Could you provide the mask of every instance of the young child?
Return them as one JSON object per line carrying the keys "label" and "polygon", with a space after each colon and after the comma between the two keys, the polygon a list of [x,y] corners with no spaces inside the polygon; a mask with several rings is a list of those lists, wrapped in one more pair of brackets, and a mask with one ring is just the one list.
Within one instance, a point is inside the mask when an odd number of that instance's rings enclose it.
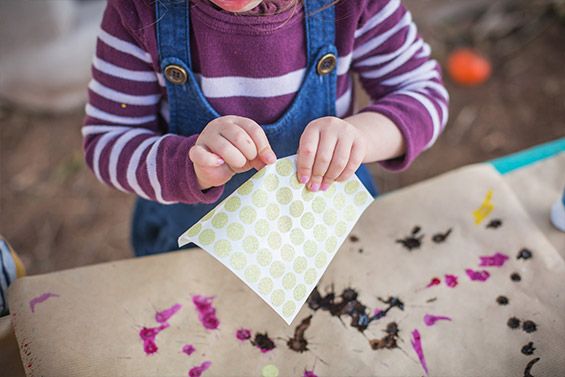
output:
{"label": "young child", "polygon": [[16,279],[25,275],[25,269],[23,264],[19,257],[4,238],[0,234],[0,317],[8,314],[8,305],[7,294],[8,288]]}
{"label": "young child", "polygon": [[[311,191],[326,190],[333,182],[346,180],[356,173],[371,193],[376,196],[376,190],[364,163],[379,161],[388,170],[404,170],[421,152],[433,144],[446,123],[448,95],[442,84],[439,65],[430,58],[430,47],[419,37],[410,13],[396,0],[127,0],[109,0],[103,19],[94,59],[83,133],[86,160],[98,179],[122,191],[135,193],[139,196],[134,215],[132,237],[136,255],[145,255],[177,249],[176,238],[263,166],[288,155],[297,154],[297,179]],[[352,114],[354,99],[351,75],[359,72],[362,85],[371,98],[371,104],[356,114]]]}

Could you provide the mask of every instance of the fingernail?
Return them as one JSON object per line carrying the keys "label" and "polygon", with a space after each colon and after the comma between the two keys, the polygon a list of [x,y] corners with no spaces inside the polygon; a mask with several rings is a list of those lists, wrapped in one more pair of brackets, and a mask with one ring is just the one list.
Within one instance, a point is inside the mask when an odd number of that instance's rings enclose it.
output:
{"label": "fingernail", "polygon": [[313,183],[312,185],[311,183],[310,190],[314,192],[318,191],[320,185],[317,183]]}
{"label": "fingernail", "polygon": [[300,179],[300,183],[303,184],[307,183],[309,179],[309,177],[307,176],[301,176]]}
{"label": "fingernail", "polygon": [[320,186],[321,191],[325,191],[329,188],[329,184],[325,183],[322,183],[321,188]]}
{"label": "fingernail", "polygon": [[266,162],[270,164],[275,162],[276,160],[276,156],[273,151],[268,151],[264,153],[263,156],[265,158]]}

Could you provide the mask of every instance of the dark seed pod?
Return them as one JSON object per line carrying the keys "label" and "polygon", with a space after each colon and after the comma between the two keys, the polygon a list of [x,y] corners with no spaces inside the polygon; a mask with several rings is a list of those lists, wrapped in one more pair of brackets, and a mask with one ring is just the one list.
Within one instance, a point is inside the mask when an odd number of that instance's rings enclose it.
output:
{"label": "dark seed pod", "polygon": [[516,329],[519,328],[520,324],[520,320],[519,319],[515,317],[510,317],[507,322],[507,326],[512,329]]}
{"label": "dark seed pod", "polygon": [[518,252],[517,259],[520,259],[527,260],[531,258],[532,258],[533,254],[529,249],[523,248],[525,249],[522,249]]}
{"label": "dark seed pod", "polygon": [[532,355],[534,352],[536,348],[533,346],[533,342],[529,342],[529,343],[523,346],[521,350],[521,352],[525,355]]}
{"label": "dark seed pod", "polygon": [[530,333],[534,332],[537,330],[537,326],[534,321],[529,320],[523,321],[522,328],[525,332]]}

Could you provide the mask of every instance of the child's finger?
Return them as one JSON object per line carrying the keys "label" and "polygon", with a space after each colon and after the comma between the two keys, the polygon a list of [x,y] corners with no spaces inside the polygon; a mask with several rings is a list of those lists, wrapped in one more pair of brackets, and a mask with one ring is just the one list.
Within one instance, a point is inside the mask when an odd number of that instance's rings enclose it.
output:
{"label": "child's finger", "polygon": [[268,164],[272,163],[276,161],[276,156],[272,149],[270,145],[267,137],[262,127],[258,124],[249,118],[240,117],[236,119],[236,124],[245,130],[245,131],[253,141],[255,145],[257,152],[259,156],[264,162]]}
{"label": "child's finger", "polygon": [[209,141],[207,146],[208,146],[210,150],[220,156],[233,170],[241,168],[246,165],[247,161],[246,157],[228,140],[220,135],[218,135]]}
{"label": "child's finger", "polygon": [[323,178],[327,171],[333,156],[337,141],[337,135],[330,132],[322,132],[320,137],[312,171],[312,176],[309,183],[310,190],[315,192],[320,188]]}
{"label": "child's finger", "polygon": [[327,190],[332,183],[337,179],[343,171],[347,165],[352,147],[353,139],[347,137],[343,137],[337,141],[337,142],[331,162],[328,168],[326,173],[323,178],[320,188],[323,191]]}
{"label": "child's finger", "polygon": [[222,165],[224,162],[224,160],[218,156],[218,155],[207,150],[204,146],[200,145],[194,145],[189,151],[189,157],[191,161],[195,164],[203,166],[212,167],[216,167]]}
{"label": "child's finger", "polygon": [[301,136],[297,156],[297,178],[299,182],[304,184],[309,181],[312,174],[312,169],[315,159],[320,135],[319,134],[319,129],[307,127]]}
{"label": "child's finger", "polygon": [[246,131],[242,128],[238,126],[229,126],[224,128],[220,131],[220,135],[226,139],[244,155],[247,160],[251,161],[257,157],[257,150],[253,141]]}
{"label": "child's finger", "polygon": [[344,181],[352,177],[355,172],[359,167],[363,161],[363,149],[359,145],[354,142],[352,146],[349,158],[349,161],[344,169],[340,175],[340,176],[335,180],[339,182]]}

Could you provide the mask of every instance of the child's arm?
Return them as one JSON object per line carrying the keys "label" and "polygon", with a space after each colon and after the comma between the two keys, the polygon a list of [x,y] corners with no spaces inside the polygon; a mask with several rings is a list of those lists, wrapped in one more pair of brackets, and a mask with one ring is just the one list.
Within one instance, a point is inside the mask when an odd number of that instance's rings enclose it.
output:
{"label": "child's arm", "polygon": [[348,179],[362,162],[380,161],[383,166],[392,170],[404,169],[424,150],[433,144],[444,127],[447,120],[448,93],[442,85],[439,64],[430,58],[430,48],[419,36],[410,14],[397,0],[387,1],[366,1],[357,27],[351,59],[352,68],[360,74],[361,83],[371,98],[371,104],[356,114],[343,120],[331,117],[317,119],[308,125],[301,139],[298,162],[299,178],[309,182],[309,187],[325,189],[333,182]]}
{"label": "child's arm", "polygon": [[[156,74],[152,58],[146,50],[143,34],[135,33],[148,25],[137,25],[135,5],[122,4],[116,7],[117,1],[110,1],[104,15],[92,69],[93,77],[89,85],[89,102],[86,108],[87,115],[83,128],[85,159],[99,180],[123,191],[135,193],[142,197],[166,204],[179,202],[186,203],[214,203],[223,192],[223,184],[229,180],[234,173],[263,165],[275,159],[262,128],[253,121],[240,117],[221,117],[209,123],[201,134],[187,137],[164,133],[158,121],[163,83],[163,79]],[[256,154],[255,145],[262,147]],[[258,154],[254,161],[246,160]]]}

